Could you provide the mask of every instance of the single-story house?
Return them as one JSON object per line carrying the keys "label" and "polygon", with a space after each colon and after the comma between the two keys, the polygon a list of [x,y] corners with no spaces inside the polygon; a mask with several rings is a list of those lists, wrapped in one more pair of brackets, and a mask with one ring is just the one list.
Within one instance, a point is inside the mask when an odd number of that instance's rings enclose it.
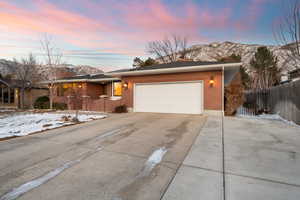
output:
{"label": "single-story house", "polygon": [[[7,78],[0,78],[0,108],[20,108],[21,106],[20,98],[21,92],[21,87],[22,83],[20,80]],[[24,97],[24,108],[31,108],[37,98],[43,96],[48,96],[49,94],[48,89],[49,88],[40,86],[34,85],[36,86],[29,86],[25,88]]]}
{"label": "single-story house", "polygon": [[239,80],[235,78],[239,73],[239,69],[242,63],[203,62],[184,61],[179,62],[119,70],[101,74],[70,77],[56,80],[53,95],[54,102],[63,102],[67,103],[69,109],[76,109],[100,111],[113,112],[116,106],[122,105],[126,105],[129,111],[136,112],[178,113],[195,114],[201,114],[205,112],[219,112],[224,110],[224,87],[229,84],[233,80]]}

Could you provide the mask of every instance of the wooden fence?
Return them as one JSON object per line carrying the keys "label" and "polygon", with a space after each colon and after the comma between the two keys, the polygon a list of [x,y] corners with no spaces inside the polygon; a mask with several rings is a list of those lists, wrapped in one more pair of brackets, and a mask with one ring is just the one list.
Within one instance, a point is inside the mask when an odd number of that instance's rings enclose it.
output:
{"label": "wooden fence", "polygon": [[300,125],[300,80],[291,82],[264,90],[257,90],[247,91],[244,93],[245,97],[245,101],[242,107],[238,109],[237,114],[242,115],[256,115],[264,113],[273,114],[279,114],[283,118],[287,120],[292,121]]}

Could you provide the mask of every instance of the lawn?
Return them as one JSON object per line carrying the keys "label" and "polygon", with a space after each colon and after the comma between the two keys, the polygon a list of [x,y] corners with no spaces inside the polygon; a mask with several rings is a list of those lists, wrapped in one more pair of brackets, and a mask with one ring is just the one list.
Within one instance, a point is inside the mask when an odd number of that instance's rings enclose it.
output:
{"label": "lawn", "polygon": [[[71,119],[76,115],[72,114],[58,113],[52,112],[54,113],[13,113],[8,115],[4,115],[0,117],[0,139],[9,137],[18,136],[24,136],[33,133],[37,132],[51,129],[68,125],[76,124]],[[100,114],[91,114],[86,113],[78,115],[79,122],[85,122],[97,119],[101,119],[106,117],[106,115]]]}

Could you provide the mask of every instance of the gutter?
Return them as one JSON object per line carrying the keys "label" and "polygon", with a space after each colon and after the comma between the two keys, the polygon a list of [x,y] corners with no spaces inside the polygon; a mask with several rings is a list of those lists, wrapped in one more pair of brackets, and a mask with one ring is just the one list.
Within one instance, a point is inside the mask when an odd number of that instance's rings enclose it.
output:
{"label": "gutter", "polygon": [[132,71],[118,72],[111,72],[105,73],[105,75],[114,76],[129,76],[142,75],[155,74],[174,73],[186,72],[203,71],[218,70],[222,70],[226,67],[227,68],[233,67],[242,66],[242,63],[227,63],[229,64],[225,64],[205,65],[195,66],[185,67],[169,68],[161,69],[141,70]]}
{"label": "gutter", "polygon": [[54,83],[66,83],[81,82],[103,82],[116,81],[121,79],[118,78],[107,78],[103,79],[68,79],[62,80],[48,81],[40,82],[45,84]]}
{"label": "gutter", "polygon": [[225,100],[224,102],[225,94],[225,82],[224,78],[225,74],[225,68],[223,65],[222,70],[222,113],[223,111],[222,115],[225,116]]}

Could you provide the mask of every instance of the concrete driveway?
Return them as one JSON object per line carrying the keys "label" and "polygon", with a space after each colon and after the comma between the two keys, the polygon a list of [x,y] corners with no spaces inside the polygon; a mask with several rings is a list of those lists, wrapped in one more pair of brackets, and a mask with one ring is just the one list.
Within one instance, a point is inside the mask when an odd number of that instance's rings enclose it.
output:
{"label": "concrete driveway", "polygon": [[105,119],[49,131],[42,133],[0,142],[0,199],[5,200],[18,198],[31,200],[40,199],[57,199],[61,200],[68,199],[98,199],[129,200],[160,199],[199,133],[206,120],[204,116],[188,115],[129,113],[113,115]]}
{"label": "concrete driveway", "polygon": [[289,125],[281,121],[271,120],[225,117],[222,124],[222,117],[209,117],[205,125],[202,129],[194,144],[164,196],[163,200],[192,200],[196,199],[215,200],[251,200],[255,199],[272,200],[300,200],[300,128]]}

